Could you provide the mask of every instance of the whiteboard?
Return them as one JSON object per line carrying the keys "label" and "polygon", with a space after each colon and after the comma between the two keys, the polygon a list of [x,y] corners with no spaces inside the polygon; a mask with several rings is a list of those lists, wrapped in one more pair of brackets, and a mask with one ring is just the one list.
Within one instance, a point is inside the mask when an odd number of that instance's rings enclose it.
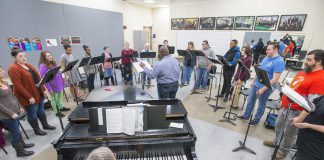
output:
{"label": "whiteboard", "polygon": [[206,31],[196,30],[192,31],[180,30],[182,31],[177,31],[177,37],[176,48],[179,49],[186,49],[189,41],[193,41],[195,46],[195,49],[199,50],[203,47],[201,46],[203,40],[208,40],[210,46],[214,51],[216,55],[224,55],[229,49],[229,45],[231,40],[232,34],[230,31]]}

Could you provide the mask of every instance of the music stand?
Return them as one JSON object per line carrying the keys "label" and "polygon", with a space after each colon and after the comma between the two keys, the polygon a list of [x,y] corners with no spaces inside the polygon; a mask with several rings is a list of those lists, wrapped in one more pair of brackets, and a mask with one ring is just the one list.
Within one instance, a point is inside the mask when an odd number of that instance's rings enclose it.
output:
{"label": "music stand", "polygon": [[[232,113],[234,98],[235,100],[235,95],[234,93],[230,108],[229,112],[227,111],[226,110],[223,116],[223,119],[219,120],[219,122],[227,122],[235,126],[237,125],[232,121],[235,121],[236,119],[237,114],[233,113]],[[248,71],[249,75],[250,74],[250,70],[245,66],[241,60],[239,60],[238,63],[240,70],[238,73],[238,78],[240,78],[241,74],[244,70]],[[229,117],[232,115],[234,115],[234,118]]]}
{"label": "music stand", "polygon": [[219,97],[220,91],[221,86],[220,85],[222,80],[223,72],[223,66],[226,65],[228,66],[228,64],[224,57],[220,55],[216,55],[218,59],[217,65],[218,64],[222,65],[221,66],[221,72],[219,80],[218,89],[216,99],[216,104],[214,105],[209,104],[213,109],[214,107],[214,112],[215,112],[219,109],[225,109],[225,107],[222,107],[218,106]]}
{"label": "music stand", "polygon": [[[133,61],[134,59],[134,58],[139,56],[138,52],[136,51],[133,52],[135,53],[123,55],[122,58],[132,58]],[[133,87],[133,80],[132,69],[130,69],[130,74],[129,72],[131,80],[131,84]],[[122,76],[123,74],[123,69],[122,71]],[[127,81],[128,83],[128,80]],[[136,83],[136,80],[135,81]]]}
{"label": "music stand", "polygon": [[[190,53],[191,55],[195,55],[197,57],[201,56],[205,56],[205,54],[200,50],[191,50]],[[199,92],[195,91],[195,87],[194,90],[191,94],[191,95],[194,94],[202,94]],[[195,76],[195,80],[194,78],[195,81],[195,85],[197,83],[196,76],[196,72],[194,72]],[[206,58],[208,58],[207,56]]]}
{"label": "music stand", "polygon": [[[289,101],[288,109],[286,113],[285,114],[283,121],[284,122],[282,127],[281,128],[279,136],[279,140],[277,143],[273,153],[272,156],[271,160],[275,160],[276,156],[277,153],[280,147],[281,142],[282,142],[287,124],[289,116],[289,114],[291,110],[291,106],[293,102],[297,104],[307,112],[313,112],[315,109],[315,107],[307,98],[300,95],[288,86],[287,85],[283,87],[282,87],[280,92],[287,96]],[[307,104],[304,103],[299,101],[298,98],[299,98],[306,101]],[[291,91],[299,95],[290,94]]]}
{"label": "music stand", "polygon": [[[169,46],[168,44],[167,48],[168,46],[169,54],[174,54],[175,52],[175,46]],[[159,49],[163,46],[165,45],[158,45],[158,49]],[[160,52],[159,51],[159,53],[160,53]]]}
{"label": "music stand", "polygon": [[[192,57],[192,54],[187,50],[182,50],[178,49],[177,51],[178,55],[184,57],[188,55],[191,57]],[[182,88],[184,86],[188,86],[182,82],[183,78],[183,65],[181,68],[181,83],[180,87]],[[194,78],[195,83],[196,82],[196,78]],[[197,75],[195,73],[194,71],[194,75]]]}
{"label": "music stand", "polygon": [[[245,146],[248,134],[250,127],[256,102],[259,98],[258,94],[256,98],[254,101],[252,108],[251,114],[249,118],[248,126],[247,130],[245,134],[244,141],[239,141],[240,146],[236,148],[235,148],[231,151],[235,152],[242,149],[253,154],[257,154],[254,151],[249,148]],[[266,71],[256,66],[254,66],[257,78],[258,78],[259,82],[259,86],[257,91],[256,94],[259,92],[261,85],[262,84],[269,88],[267,89],[272,89],[272,88],[268,75]]]}
{"label": "music stand", "polygon": [[[91,58],[92,57],[84,57],[79,64],[78,68],[85,66],[88,64]],[[86,74],[85,73],[87,80],[88,82],[88,75]],[[85,89],[84,90],[85,92]]]}
{"label": "music stand", "polygon": [[[63,71],[61,72],[64,73],[72,70],[76,64],[77,64],[78,60],[74,60],[76,61],[73,61],[67,64]],[[75,100],[78,106],[77,94],[74,86],[73,89],[75,95],[73,96],[75,96]],[[73,82],[73,77],[71,72],[71,77],[68,77],[72,79]]]}
{"label": "music stand", "polygon": [[[47,83],[49,83],[53,91],[54,87],[52,83],[52,82],[54,79],[56,75],[59,71],[61,67],[62,66],[58,66],[48,70],[44,76],[40,81],[37,85],[36,83],[37,89],[38,87],[40,91],[41,90],[41,86]],[[54,101],[59,117],[58,115],[62,131],[64,130],[63,122],[62,121],[61,112],[57,104],[56,103],[55,98],[54,96]]]}
{"label": "music stand", "polygon": [[[156,52],[140,52],[140,58],[143,58],[152,59],[156,58]],[[152,86],[154,85],[149,84],[145,85],[145,83],[146,81],[144,76],[145,72],[143,72],[142,75],[142,90],[144,91],[144,86],[148,86],[148,88]],[[140,93],[143,95],[145,94],[145,92]],[[147,78],[149,79],[148,76]]]}
{"label": "music stand", "polygon": [[[209,102],[212,98],[212,100],[216,100],[219,101],[217,99],[219,98],[216,99],[211,97],[211,93],[213,82],[213,78],[211,82],[210,81],[211,86],[210,87],[209,96],[204,98],[207,98],[207,102]],[[217,59],[214,59],[210,57],[207,58],[213,63],[216,64],[220,64],[221,66],[221,62]],[[216,77],[216,71],[215,73],[215,79]],[[217,83],[217,78],[216,81]],[[217,103],[218,105],[218,102]]]}
{"label": "music stand", "polygon": [[111,57],[113,58],[109,58],[107,61],[112,63],[112,65],[114,73],[115,85],[118,85],[117,82],[116,72],[115,67],[115,63],[114,62],[118,61],[122,58],[120,57]]}

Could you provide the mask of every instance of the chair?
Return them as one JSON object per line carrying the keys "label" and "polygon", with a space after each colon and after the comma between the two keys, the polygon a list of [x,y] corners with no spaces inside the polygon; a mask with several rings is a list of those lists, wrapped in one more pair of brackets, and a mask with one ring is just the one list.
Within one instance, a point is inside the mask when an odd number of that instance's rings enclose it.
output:
{"label": "chair", "polygon": [[242,111],[244,107],[248,96],[248,90],[250,89],[245,87],[246,82],[244,82],[241,88],[240,95],[243,95],[244,100],[243,105],[241,109]]}
{"label": "chair", "polygon": [[272,99],[269,99],[266,103],[266,108],[270,109],[269,110],[269,113],[268,111],[267,116],[263,125],[264,127],[268,119],[271,112],[273,112],[273,114],[275,114],[275,110],[278,110],[279,108],[280,103],[281,99],[281,96],[280,98],[276,100]]}
{"label": "chair", "polygon": [[[29,139],[29,137],[26,132],[21,123],[19,121],[19,126],[20,126],[27,139]],[[23,112],[20,116],[20,120],[25,120],[26,116],[27,116],[27,112]]]}

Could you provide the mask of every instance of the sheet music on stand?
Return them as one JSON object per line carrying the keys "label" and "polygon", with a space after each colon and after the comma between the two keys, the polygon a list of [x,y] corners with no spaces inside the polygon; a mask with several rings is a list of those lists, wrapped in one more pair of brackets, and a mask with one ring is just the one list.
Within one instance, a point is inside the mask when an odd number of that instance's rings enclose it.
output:
{"label": "sheet music on stand", "polygon": [[135,69],[136,72],[139,73],[144,72],[144,70],[140,65],[141,62],[145,64],[145,65],[149,70],[153,69],[149,63],[149,62],[145,60],[141,60],[140,58],[136,58],[137,60],[137,62],[133,62],[132,64]]}
{"label": "sheet music on stand", "polygon": [[128,135],[134,135],[136,131],[143,131],[144,123],[144,107],[118,107],[116,108],[99,108],[97,109],[98,113],[98,125],[102,125],[106,124],[106,133],[124,133]]}
{"label": "sheet music on stand", "polygon": [[310,112],[314,111],[315,108],[314,107],[312,103],[305,97],[304,97],[297,93],[297,92],[287,85],[284,85],[281,89],[283,93],[284,94],[291,100],[297,104],[305,110],[305,111]]}

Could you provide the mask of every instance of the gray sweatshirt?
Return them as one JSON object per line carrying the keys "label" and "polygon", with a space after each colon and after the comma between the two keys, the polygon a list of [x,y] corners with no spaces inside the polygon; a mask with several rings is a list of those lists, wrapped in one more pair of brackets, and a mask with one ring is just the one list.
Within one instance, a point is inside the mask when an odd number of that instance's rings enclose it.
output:
{"label": "gray sweatshirt", "polygon": [[210,62],[207,57],[212,57],[213,59],[215,58],[215,54],[213,50],[210,47],[206,49],[201,49],[201,51],[206,55],[204,56],[197,56],[198,66],[199,67],[207,67],[207,65],[208,65],[212,62]]}

